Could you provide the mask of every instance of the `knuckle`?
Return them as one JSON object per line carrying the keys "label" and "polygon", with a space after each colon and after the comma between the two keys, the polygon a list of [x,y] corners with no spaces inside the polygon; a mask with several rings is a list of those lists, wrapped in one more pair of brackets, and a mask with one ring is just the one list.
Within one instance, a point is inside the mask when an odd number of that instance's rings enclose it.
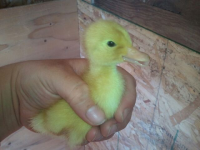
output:
{"label": "knuckle", "polygon": [[89,91],[89,89],[86,83],[82,82],[81,82],[76,86],[74,88],[75,92],[78,93],[88,93]]}

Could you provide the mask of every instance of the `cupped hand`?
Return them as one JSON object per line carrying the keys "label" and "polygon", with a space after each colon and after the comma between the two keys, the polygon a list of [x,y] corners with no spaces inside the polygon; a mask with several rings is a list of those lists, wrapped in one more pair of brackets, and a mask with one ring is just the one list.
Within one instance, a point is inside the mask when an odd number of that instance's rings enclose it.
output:
{"label": "cupped hand", "polygon": [[31,130],[30,123],[30,119],[34,117],[42,109],[47,108],[57,102],[58,100],[63,99],[68,103],[77,114],[81,118],[88,123],[93,126],[86,136],[86,141],[90,142],[95,141],[99,141],[107,139],[111,137],[116,132],[125,128],[130,120],[133,108],[136,98],[136,84],[134,79],[131,75],[121,68],[119,70],[123,76],[126,84],[125,92],[120,105],[115,114],[115,118],[105,121],[105,116],[103,112],[99,107],[94,104],[89,95],[89,90],[87,84],[83,81],[81,77],[88,68],[89,67],[88,63],[86,59],[69,59],[67,60],[53,60],[33,61],[23,62],[16,66],[15,70],[17,70],[15,92],[18,100],[19,110],[15,110],[19,122],[24,126]]}

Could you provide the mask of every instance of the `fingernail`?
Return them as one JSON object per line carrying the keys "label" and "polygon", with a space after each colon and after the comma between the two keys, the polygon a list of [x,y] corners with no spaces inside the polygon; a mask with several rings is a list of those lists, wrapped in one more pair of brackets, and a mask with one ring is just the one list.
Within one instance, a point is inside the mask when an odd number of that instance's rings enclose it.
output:
{"label": "fingernail", "polygon": [[118,130],[117,125],[118,124],[115,124],[110,127],[110,131],[108,133],[107,137],[115,133],[116,131],[117,133],[117,128]]}
{"label": "fingernail", "polygon": [[131,112],[130,108],[126,108],[123,112],[123,122],[124,120]]}
{"label": "fingernail", "polygon": [[92,123],[95,125],[99,125],[103,123],[104,121],[105,123],[105,117],[104,112],[97,107],[98,106],[94,106],[89,109],[88,110],[86,114],[87,117],[90,121]]}

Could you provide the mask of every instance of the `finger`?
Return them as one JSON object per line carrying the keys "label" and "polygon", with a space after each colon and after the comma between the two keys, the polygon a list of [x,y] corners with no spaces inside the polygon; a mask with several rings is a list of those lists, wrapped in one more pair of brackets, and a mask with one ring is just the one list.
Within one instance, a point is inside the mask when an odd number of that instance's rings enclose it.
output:
{"label": "finger", "polygon": [[102,138],[99,140],[95,140],[92,142],[98,142],[110,139],[111,138],[115,135],[113,134],[107,137],[104,137],[101,135],[103,138]]}
{"label": "finger", "polygon": [[109,137],[109,136],[114,134],[119,131],[125,128],[130,120],[132,115],[131,112],[124,120],[122,123],[118,123],[115,119],[111,119],[107,121],[103,124],[100,126],[101,132],[104,137]]}
{"label": "finger", "polygon": [[125,81],[125,91],[119,106],[115,114],[115,119],[119,122],[123,122],[124,118],[127,118],[125,117],[129,115],[128,114],[132,113],[132,110],[135,104],[136,100],[136,82],[134,78],[127,72],[123,69],[122,68],[118,68],[123,77]]}
{"label": "finger", "polygon": [[75,112],[79,117],[91,125],[98,125],[102,124],[105,120],[105,115],[103,111],[97,106],[95,104],[90,97],[89,90],[89,89],[86,83],[75,73],[71,67],[65,69],[68,71],[64,72],[59,72],[59,76],[56,81],[53,81],[53,87],[55,87],[56,92],[64,99],[65,99],[70,106]]}
{"label": "finger", "polygon": [[106,140],[112,137],[114,134],[111,135],[107,137],[105,137],[102,135],[99,127],[94,127],[87,133],[86,138],[89,142],[94,142]]}
{"label": "finger", "polygon": [[117,125],[118,131],[119,131],[125,128],[128,124],[131,118],[132,114],[132,113],[128,114],[127,116],[122,123],[118,123]]}
{"label": "finger", "polygon": [[92,127],[88,133],[87,133],[86,137],[87,141],[92,142],[95,140],[103,138],[103,136],[101,136],[100,129],[99,127]]}
{"label": "finger", "polygon": [[76,73],[77,75],[82,76],[89,68],[89,61],[86,59],[82,58],[78,58],[76,59],[68,59],[68,62],[73,69]]}
{"label": "finger", "polygon": [[101,132],[104,137],[107,137],[113,134],[118,131],[117,125],[117,121],[113,118],[107,121],[103,124],[100,126]]}

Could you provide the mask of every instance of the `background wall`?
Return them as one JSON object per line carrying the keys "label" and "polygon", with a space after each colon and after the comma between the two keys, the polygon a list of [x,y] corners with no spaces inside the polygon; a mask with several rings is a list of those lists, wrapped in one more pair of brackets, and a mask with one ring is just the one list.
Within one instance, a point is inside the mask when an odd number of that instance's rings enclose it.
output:
{"label": "background wall", "polygon": [[55,1],[37,4],[35,5],[28,5],[20,7],[11,8],[5,9],[0,9],[0,66],[21,61],[30,60],[34,60],[64,58],[68,58],[79,57],[79,46],[78,27],[77,10],[77,6],[76,1],[70,0],[58,0],[60,1]]}
{"label": "background wall", "polygon": [[200,13],[200,1],[196,0],[190,0],[192,1],[184,0],[125,0],[127,1],[121,0],[116,0],[112,1],[108,0],[93,0],[93,5],[98,7],[109,12],[127,20],[142,27],[152,31],[153,32],[187,47],[196,51],[200,53],[200,21],[199,17]]}

